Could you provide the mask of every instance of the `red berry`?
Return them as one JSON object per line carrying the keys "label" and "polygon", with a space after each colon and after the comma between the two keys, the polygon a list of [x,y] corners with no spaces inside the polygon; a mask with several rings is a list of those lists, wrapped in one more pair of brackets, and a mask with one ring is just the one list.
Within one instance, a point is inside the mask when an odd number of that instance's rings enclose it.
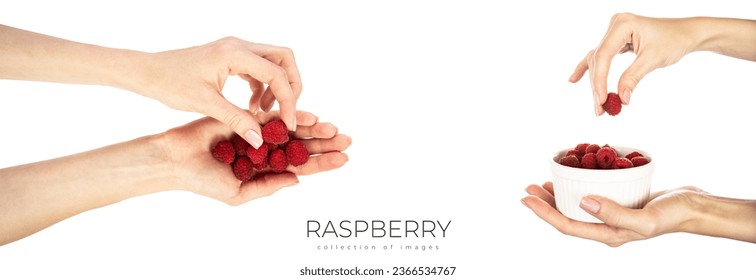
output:
{"label": "red berry", "polygon": [[254,169],[259,170],[263,170],[267,168],[268,167],[268,163],[267,160],[258,164],[253,162],[252,164],[254,168]]}
{"label": "red berry", "polygon": [[586,149],[585,153],[597,153],[598,151],[601,147],[599,145],[595,144],[590,144]]}
{"label": "red berry", "polygon": [[269,149],[269,145],[263,144],[265,145],[261,145],[259,149],[256,149],[250,145],[247,150],[247,155],[253,163],[258,165],[267,161]]}
{"label": "red berry", "polygon": [[297,140],[293,140],[288,142],[285,150],[287,158],[290,164],[294,166],[299,166],[304,164],[308,161],[309,157],[309,152],[302,141]]}
{"label": "red berry", "polygon": [[269,122],[262,127],[262,135],[264,142],[269,143],[277,144],[281,144],[286,143],[289,139],[288,134],[288,130],[286,126],[283,121],[279,119]]}
{"label": "red berry", "polygon": [[580,157],[584,156],[586,153],[586,151],[587,147],[591,144],[587,143],[583,143],[576,145],[577,146],[573,149],[579,152],[578,156]]}
{"label": "red berry", "polygon": [[212,156],[217,160],[225,164],[232,164],[235,158],[235,152],[231,141],[226,140],[222,140],[217,143],[211,150]]}
{"label": "red berry", "polygon": [[633,151],[633,152],[625,156],[625,158],[630,159],[631,159],[637,156],[643,156],[643,155],[636,151]]}
{"label": "red berry", "polygon": [[234,134],[231,138],[230,140],[233,145],[236,154],[242,156],[247,154],[247,150],[251,145],[243,138],[237,134]]}
{"label": "red berry", "polygon": [[649,163],[649,161],[646,157],[642,156],[636,156],[629,160],[632,162],[633,166],[637,167],[642,166]]}
{"label": "red berry", "polygon": [[244,156],[240,156],[233,164],[233,172],[237,179],[241,181],[248,181],[252,178],[253,174],[253,165],[251,161],[248,157]]}
{"label": "red berry", "polygon": [[597,159],[597,163],[600,168],[604,169],[608,169],[612,168],[612,164],[617,157],[615,150],[610,147],[601,147],[603,148],[599,149],[596,155]]}
{"label": "red berry", "polygon": [[621,100],[618,94],[614,93],[608,93],[607,98],[603,106],[604,109],[609,115],[614,116],[620,113],[622,108],[622,105]]}
{"label": "red berry", "polygon": [[582,157],[581,162],[581,166],[582,168],[591,169],[598,169],[598,167],[596,153],[587,153]]}
{"label": "red berry", "polygon": [[569,155],[568,156],[564,156],[559,159],[559,164],[571,167],[575,167],[578,168],[580,167],[580,163],[576,155]]}
{"label": "red berry", "polygon": [[564,155],[567,156],[574,155],[579,158],[583,156],[579,154],[581,153],[580,152],[576,150],[570,150]]}
{"label": "red berry", "polygon": [[280,149],[276,149],[271,152],[269,156],[268,161],[270,167],[274,172],[279,173],[283,172],[287,167],[289,163],[288,162],[286,155],[284,151]]}
{"label": "red berry", "polygon": [[612,163],[612,169],[620,169],[629,168],[633,167],[633,164],[629,159],[621,157],[617,157]]}

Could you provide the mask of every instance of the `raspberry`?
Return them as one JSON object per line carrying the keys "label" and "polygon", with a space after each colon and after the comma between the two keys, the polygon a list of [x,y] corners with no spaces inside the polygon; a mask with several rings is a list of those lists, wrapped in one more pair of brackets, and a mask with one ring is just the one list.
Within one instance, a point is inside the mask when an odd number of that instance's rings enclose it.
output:
{"label": "raspberry", "polygon": [[259,149],[256,149],[250,145],[247,150],[247,155],[254,164],[261,165],[259,164],[264,163],[267,161],[269,149],[269,145],[265,144],[261,145]]}
{"label": "raspberry", "polygon": [[582,157],[581,162],[581,166],[582,168],[591,169],[598,169],[598,167],[596,153],[587,153]]}
{"label": "raspberry", "polygon": [[217,160],[225,164],[232,164],[235,158],[235,152],[231,141],[226,140],[222,140],[217,143],[211,150],[212,156]]}
{"label": "raspberry", "polygon": [[617,157],[615,150],[610,147],[601,147],[603,148],[599,149],[596,155],[597,159],[597,163],[600,168],[604,169],[608,169],[612,168],[612,164],[615,160]]}
{"label": "raspberry", "polygon": [[283,121],[279,119],[269,122],[262,127],[262,135],[264,142],[276,144],[281,144],[286,143],[289,139],[288,134],[288,130],[286,126]]}
{"label": "raspberry", "polygon": [[254,168],[254,169],[259,170],[263,170],[267,168],[268,167],[268,163],[267,160],[258,164],[253,162],[252,164]]}
{"label": "raspberry", "polygon": [[595,144],[590,144],[586,149],[585,153],[597,153],[598,151],[601,147],[599,145]]}
{"label": "raspberry", "polygon": [[629,160],[632,162],[633,166],[637,167],[642,166],[649,163],[649,161],[646,157],[642,156],[636,156]]}
{"label": "raspberry", "polygon": [[583,156],[579,154],[581,153],[580,152],[576,150],[570,150],[564,155],[567,156],[574,155],[579,158]]}
{"label": "raspberry", "polygon": [[604,109],[609,115],[614,116],[620,113],[622,108],[622,105],[621,100],[618,94],[614,93],[608,93],[607,98],[604,104],[602,105]]}
{"label": "raspberry", "polygon": [[301,141],[297,140],[293,140],[288,142],[285,149],[286,156],[290,164],[294,166],[299,166],[304,164],[308,161],[309,157],[309,152],[305,146]]}
{"label": "raspberry", "polygon": [[578,168],[580,167],[580,163],[576,155],[569,155],[568,156],[564,156],[559,159],[559,164],[571,167],[575,167]]}
{"label": "raspberry", "polygon": [[287,167],[289,163],[288,162],[286,155],[284,151],[280,149],[276,149],[271,152],[269,156],[268,161],[270,167],[274,172],[279,173],[283,172]]}
{"label": "raspberry", "polygon": [[233,145],[235,151],[237,155],[242,156],[247,154],[247,150],[251,145],[243,138],[237,134],[234,134],[231,138],[230,140]]}
{"label": "raspberry", "polygon": [[633,151],[633,152],[625,156],[625,158],[630,159],[631,159],[637,156],[643,156],[643,155],[636,151]]}
{"label": "raspberry", "polygon": [[578,156],[581,157],[585,155],[586,153],[586,151],[587,147],[591,144],[587,143],[582,143],[575,146],[574,150],[578,151]]}
{"label": "raspberry", "polygon": [[611,166],[613,170],[614,169],[620,169],[629,168],[633,167],[633,164],[629,159],[621,157],[617,157],[613,162]]}
{"label": "raspberry", "polygon": [[237,179],[244,182],[248,181],[252,178],[253,174],[253,165],[251,161],[248,157],[244,156],[240,156],[233,164],[233,172]]}

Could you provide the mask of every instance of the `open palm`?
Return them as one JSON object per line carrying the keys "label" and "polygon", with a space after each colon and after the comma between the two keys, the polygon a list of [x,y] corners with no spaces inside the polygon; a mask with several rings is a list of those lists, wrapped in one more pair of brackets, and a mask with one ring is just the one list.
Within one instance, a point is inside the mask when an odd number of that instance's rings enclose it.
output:
{"label": "open palm", "polygon": [[606,198],[595,196],[587,196],[600,202],[601,209],[594,215],[605,223],[588,223],[570,219],[560,213],[556,208],[552,182],[547,182],[541,186],[532,184],[525,189],[529,195],[521,201],[539,217],[553,226],[561,232],[568,235],[599,241],[613,247],[632,241],[646,239],[670,232],[685,231],[685,223],[689,216],[690,197],[704,192],[696,187],[685,187],[652,193],[648,201],[642,209],[633,209],[625,208]]}
{"label": "open palm", "polygon": [[[284,187],[293,185],[299,182],[297,176],[312,174],[339,168],[349,159],[343,152],[351,143],[351,138],[345,135],[339,134],[337,128],[329,123],[320,123],[315,115],[305,112],[297,111],[298,126],[293,138],[301,139],[312,155],[306,164],[297,167],[289,166],[286,172],[276,173],[266,170],[258,172],[252,180],[243,183],[236,178],[229,166],[215,160],[209,152],[211,147],[220,140],[229,138],[234,132],[226,125],[214,119],[206,117],[167,131],[159,135],[164,151],[171,162],[174,179],[178,188],[187,190],[225,202],[232,205],[238,205],[257,198],[270,195]],[[262,113],[257,114],[258,122],[263,123],[278,117],[278,112]]]}

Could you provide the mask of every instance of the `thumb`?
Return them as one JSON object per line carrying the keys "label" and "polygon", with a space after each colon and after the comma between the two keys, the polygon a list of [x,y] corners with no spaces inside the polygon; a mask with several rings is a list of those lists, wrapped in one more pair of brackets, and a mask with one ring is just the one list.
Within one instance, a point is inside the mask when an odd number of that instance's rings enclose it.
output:
{"label": "thumb", "polygon": [[646,66],[647,64],[637,59],[625,70],[620,78],[618,86],[618,93],[623,104],[629,105],[631,95],[634,90],[644,76],[652,70],[651,68]]}
{"label": "thumb", "polygon": [[208,105],[210,105],[206,112],[207,115],[216,119],[224,123],[245,140],[252,146],[257,149],[263,144],[263,140],[260,126],[250,111],[244,110],[232,104],[220,96]]}
{"label": "thumb", "polygon": [[580,203],[580,207],[587,212],[607,224],[614,227],[628,229],[638,232],[645,232],[644,229],[651,225],[644,217],[640,210],[626,208],[611,200],[600,196],[590,195],[583,198]]}

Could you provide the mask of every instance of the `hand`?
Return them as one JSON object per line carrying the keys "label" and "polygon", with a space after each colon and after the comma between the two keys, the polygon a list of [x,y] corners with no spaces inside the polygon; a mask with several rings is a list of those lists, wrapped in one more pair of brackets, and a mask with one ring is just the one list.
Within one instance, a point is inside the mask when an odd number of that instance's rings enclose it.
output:
{"label": "hand", "polygon": [[[242,184],[234,175],[230,167],[214,159],[209,152],[211,147],[222,138],[227,138],[232,131],[224,124],[210,118],[204,118],[166,132],[161,137],[166,156],[172,162],[174,179],[179,189],[184,189],[234,205],[239,205],[257,198],[270,195],[282,188],[299,183],[297,175],[307,175],[339,168],[349,159],[343,152],[351,143],[351,138],[342,134],[337,134],[337,128],[329,123],[320,123],[314,114],[298,111],[299,125],[294,133],[294,137],[302,140],[312,155],[306,164],[297,167],[289,166],[287,172],[277,173],[264,171],[257,174],[253,180]],[[264,123],[278,116],[278,112],[258,113],[259,122]]]}
{"label": "hand", "polygon": [[[260,127],[253,117],[261,107],[266,112],[271,109],[275,100],[279,101],[281,118],[290,130],[294,131],[297,125],[295,104],[302,90],[300,75],[291,50],[286,48],[253,43],[229,37],[204,45],[190,48],[157,53],[150,58],[142,80],[137,82],[147,85],[134,90],[141,91],[143,95],[154,98],[175,109],[202,113],[224,123],[257,148],[262,142]],[[223,97],[222,90],[229,75],[237,75],[248,82],[252,93],[248,110],[242,109],[230,103]]]}
{"label": "hand", "polygon": [[693,27],[696,19],[687,18],[683,19],[665,19],[644,17],[626,13],[614,15],[610,21],[609,28],[599,45],[586,56],[577,66],[569,81],[574,83],[580,80],[588,70],[593,92],[596,116],[603,114],[604,110],[601,105],[606,101],[607,91],[607,77],[612,59],[617,53],[633,52],[637,55],[636,59],[623,73],[620,78],[617,89],[623,103],[627,105],[630,101],[630,96],[642,78],[654,69],[661,68],[675,63],[688,53],[697,50],[699,43],[699,30]]}
{"label": "hand", "polygon": [[526,188],[526,192],[530,195],[522,199],[523,204],[529,208],[538,216],[564,234],[597,241],[616,247],[631,241],[646,239],[667,233],[683,231],[696,232],[691,227],[690,222],[695,212],[692,197],[699,196],[706,193],[696,187],[684,187],[676,189],[652,193],[646,205],[641,209],[627,209],[609,199],[594,195],[586,196],[581,202],[581,207],[589,213],[601,220],[605,224],[589,223],[572,220],[561,214],[556,208],[552,182],[546,182],[543,186],[531,185]]}

